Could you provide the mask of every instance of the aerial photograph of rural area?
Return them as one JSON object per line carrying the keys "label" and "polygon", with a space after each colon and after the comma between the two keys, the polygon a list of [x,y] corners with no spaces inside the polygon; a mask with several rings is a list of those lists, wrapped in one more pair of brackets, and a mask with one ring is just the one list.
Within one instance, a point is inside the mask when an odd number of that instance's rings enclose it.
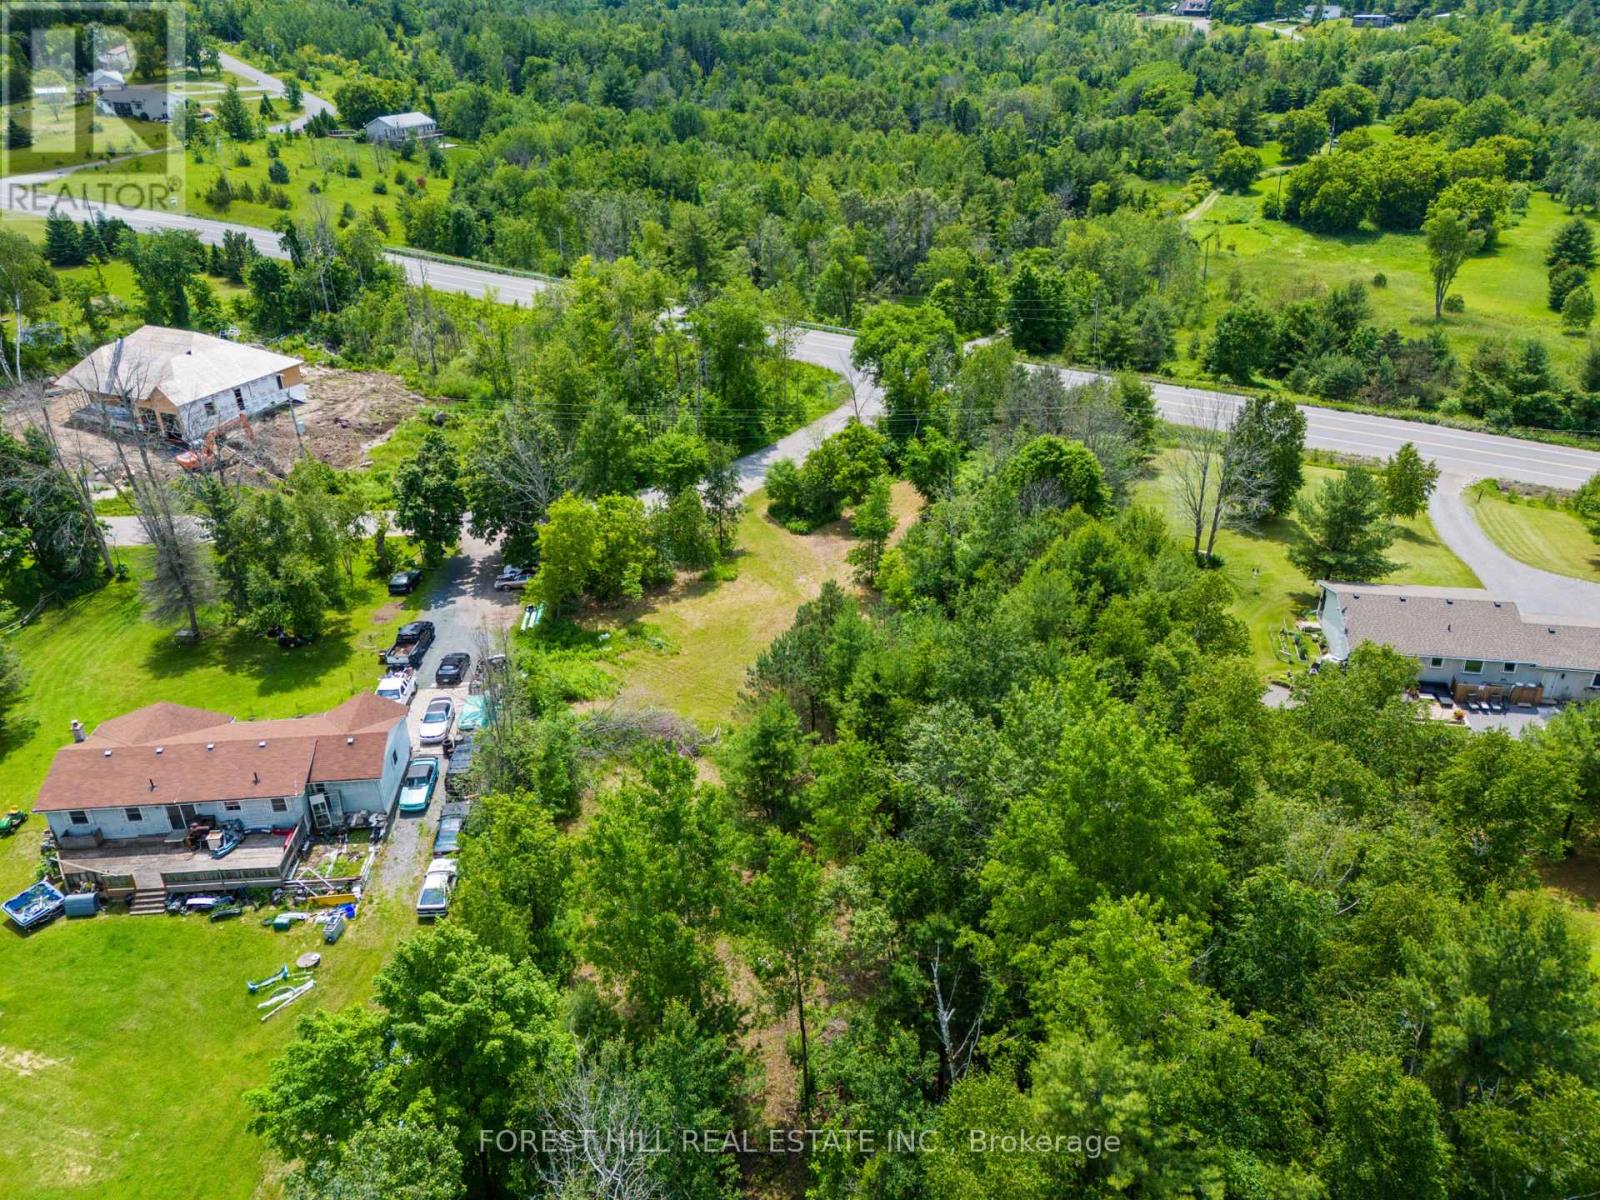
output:
{"label": "aerial photograph of rural area", "polygon": [[0,1197],[13,1200],[1600,1200],[1600,0],[300,0],[0,0]]}

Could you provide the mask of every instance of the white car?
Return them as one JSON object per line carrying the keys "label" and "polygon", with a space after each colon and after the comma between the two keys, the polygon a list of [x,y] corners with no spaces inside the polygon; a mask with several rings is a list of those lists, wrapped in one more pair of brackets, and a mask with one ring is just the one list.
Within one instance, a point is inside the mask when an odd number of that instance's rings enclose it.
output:
{"label": "white car", "polygon": [[419,918],[433,919],[447,914],[450,895],[453,890],[457,869],[454,859],[438,858],[432,861],[424,877],[416,908]]}
{"label": "white car", "polygon": [[387,674],[380,681],[376,689],[376,694],[381,697],[409,705],[414,697],[417,689],[414,670],[408,668],[404,671]]}
{"label": "white car", "polygon": [[446,697],[437,697],[429,703],[419,724],[419,739],[423,745],[439,744],[447,738],[453,725],[455,710],[453,701]]}

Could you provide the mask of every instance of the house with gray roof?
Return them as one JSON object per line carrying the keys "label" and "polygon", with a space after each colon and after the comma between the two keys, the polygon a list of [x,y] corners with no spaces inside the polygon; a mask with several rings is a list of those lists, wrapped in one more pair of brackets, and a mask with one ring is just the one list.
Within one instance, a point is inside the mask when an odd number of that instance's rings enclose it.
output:
{"label": "house with gray roof", "polygon": [[420,141],[438,137],[440,132],[435,121],[424,113],[414,111],[405,113],[381,115],[367,122],[363,128],[368,142],[396,144],[412,139]]}
{"label": "house with gray roof", "polygon": [[1466,697],[1503,699],[1530,704],[1600,698],[1600,619],[1589,622],[1524,613],[1510,600],[1497,599],[1488,590],[1320,581],[1319,618],[1330,658],[1343,662],[1359,644],[1381,643],[1417,660],[1420,683],[1446,688],[1458,701]]}
{"label": "house with gray roof", "polygon": [[188,330],[147,325],[92,352],[54,382],[53,392],[77,396],[81,402],[76,414],[88,421],[118,428],[160,432],[177,441],[197,441],[212,431],[243,422],[305,398],[301,360],[258,347]]}

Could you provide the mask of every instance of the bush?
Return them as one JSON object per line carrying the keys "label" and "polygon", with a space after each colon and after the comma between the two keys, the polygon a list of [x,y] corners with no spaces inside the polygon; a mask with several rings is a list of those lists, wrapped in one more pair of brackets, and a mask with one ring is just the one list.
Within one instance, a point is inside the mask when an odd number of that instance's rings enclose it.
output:
{"label": "bush", "polygon": [[1454,313],[1460,313],[1465,311],[1465,304],[1464,297],[1459,293],[1452,293],[1443,301],[1443,311]]}
{"label": "bush", "polygon": [[372,192],[377,195],[388,195],[388,185],[383,179],[376,179],[372,187]]}
{"label": "bush", "polygon": [[269,164],[267,175],[271,183],[280,185],[287,184],[290,179],[290,172],[286,163],[279,158],[273,158]]}
{"label": "bush", "polygon": [[1372,277],[1372,286],[1375,288],[1386,288],[1388,280],[1385,273],[1379,271]]}

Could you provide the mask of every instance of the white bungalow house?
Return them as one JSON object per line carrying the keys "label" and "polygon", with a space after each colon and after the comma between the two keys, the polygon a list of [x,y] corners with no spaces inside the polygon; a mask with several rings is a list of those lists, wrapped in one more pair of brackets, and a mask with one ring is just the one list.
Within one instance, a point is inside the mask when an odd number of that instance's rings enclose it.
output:
{"label": "white bungalow house", "polygon": [[1417,660],[1420,683],[1446,689],[1459,703],[1467,698],[1505,700],[1523,705],[1600,698],[1600,613],[1594,622],[1521,613],[1517,605],[1481,589],[1368,584],[1320,581],[1319,619],[1330,657],[1342,662],[1356,646],[1369,642],[1383,643]]}
{"label": "white bungalow house", "polygon": [[[95,107],[102,115],[156,121],[169,121],[174,104],[182,104],[182,98],[170,92],[164,85],[111,85],[105,81],[98,87],[91,82],[90,89],[95,95]],[[94,74],[101,77],[114,76],[117,72],[100,70]]]}
{"label": "white bungalow house", "polygon": [[257,416],[305,397],[301,360],[256,347],[190,331],[148,325],[94,351],[55,381],[53,390],[82,398],[75,415],[94,422],[161,433],[176,440],[197,441],[219,427]]}
{"label": "white bungalow house", "polygon": [[368,142],[396,144],[412,139],[423,141],[441,136],[435,120],[423,113],[412,111],[403,113],[378,116],[367,122],[363,128]]}
{"label": "white bungalow house", "polygon": [[[87,736],[75,724],[74,742],[59,749],[34,804],[55,837],[64,874],[70,883],[93,882],[125,894],[276,884],[286,881],[302,844],[313,829],[341,828],[356,813],[389,813],[411,752],[405,705],[364,693],[323,714],[278,720],[238,721],[224,713],[161,702],[106,721]],[[212,854],[218,834],[197,845],[191,831],[206,825],[244,835],[238,846],[218,858]]]}

